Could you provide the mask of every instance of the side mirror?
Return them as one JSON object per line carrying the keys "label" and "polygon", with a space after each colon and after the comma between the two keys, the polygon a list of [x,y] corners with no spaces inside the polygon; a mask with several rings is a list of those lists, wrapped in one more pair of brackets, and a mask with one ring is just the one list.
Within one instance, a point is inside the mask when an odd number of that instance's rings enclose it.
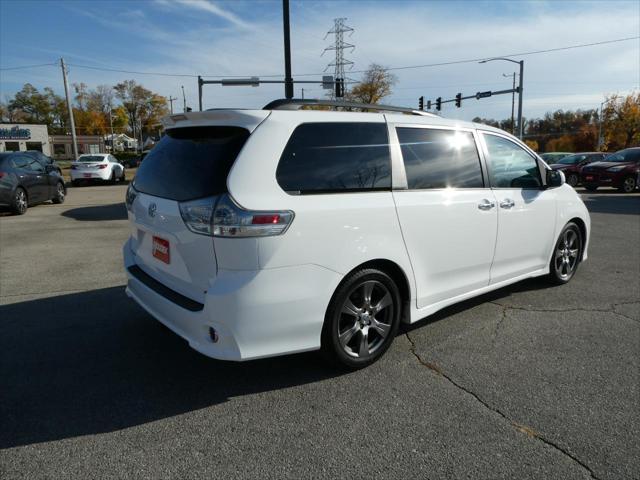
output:
{"label": "side mirror", "polygon": [[562,186],[566,181],[565,176],[563,172],[559,170],[547,170],[546,183],[548,188],[553,188]]}
{"label": "side mirror", "polygon": [[50,173],[56,170],[55,166],[52,164],[49,164],[45,165],[45,171],[46,173]]}

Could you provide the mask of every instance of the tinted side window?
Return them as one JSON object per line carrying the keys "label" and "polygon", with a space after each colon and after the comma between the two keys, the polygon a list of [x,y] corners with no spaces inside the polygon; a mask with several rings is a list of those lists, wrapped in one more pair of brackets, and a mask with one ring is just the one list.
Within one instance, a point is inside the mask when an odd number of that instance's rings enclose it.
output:
{"label": "tinted side window", "polygon": [[484,138],[488,149],[488,167],[491,186],[495,188],[538,188],[542,185],[538,165],[534,157],[521,147],[508,139],[494,135],[484,134]]}
{"label": "tinted side window", "polygon": [[43,173],[44,171],[44,166],[35,158],[31,157],[28,162],[28,166],[30,170],[36,173]]}
{"label": "tinted side window", "polygon": [[283,190],[293,193],[314,193],[385,189],[391,189],[391,174],[390,155],[386,123],[307,123],[297,127],[289,140],[281,157],[276,173],[277,181]]}
{"label": "tinted side window", "polygon": [[32,159],[24,155],[15,155],[12,159],[13,168],[29,171],[30,169],[29,164]]}
{"label": "tinted side window", "polygon": [[472,133],[441,129],[417,128],[396,128],[401,148],[409,189],[466,188],[480,188],[484,187],[479,157]]}

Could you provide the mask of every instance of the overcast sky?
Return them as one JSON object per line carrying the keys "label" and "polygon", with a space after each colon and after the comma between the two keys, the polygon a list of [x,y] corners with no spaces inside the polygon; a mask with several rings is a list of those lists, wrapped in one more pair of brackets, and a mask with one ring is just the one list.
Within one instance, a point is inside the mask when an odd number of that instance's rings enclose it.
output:
{"label": "overcast sky", "polygon": [[[197,78],[110,72],[85,68],[89,67],[185,75],[258,76],[283,75],[282,18],[281,1],[242,0],[234,1],[197,0],[97,1],[26,1],[0,0],[0,68],[56,62],[62,55],[70,65],[69,82],[83,82],[92,87],[132,78],[162,95],[180,98],[173,108],[182,109],[182,85],[185,89],[189,107],[197,108]],[[333,42],[332,36],[323,39],[336,17],[344,17],[355,30],[347,40],[357,47],[345,56],[354,62],[354,71],[363,70],[373,62],[389,67],[427,64],[495,56],[640,36],[640,1],[525,2],[465,1],[432,2],[378,1],[317,2],[291,0],[292,57],[293,71],[301,79],[318,79],[332,58],[331,51],[322,56],[323,49]],[[517,57],[525,60],[524,116],[535,117],[556,109],[598,108],[606,94],[640,89],[640,39],[551,53]],[[501,75],[512,73],[517,65],[508,62],[472,63],[458,65],[398,70],[393,95],[384,102],[417,107],[418,96],[451,98],[458,92],[468,95],[480,90],[511,88],[511,79]],[[254,87],[205,86],[204,107],[260,107],[275,98],[283,97],[282,85]],[[4,100],[28,82],[40,89],[48,85],[62,95],[63,89],[60,68],[49,66],[0,71],[0,95]],[[468,119],[478,116],[507,119],[512,108],[510,95],[465,102],[460,110],[451,105],[443,108],[443,116]],[[324,96],[320,86],[305,87],[305,97]],[[359,79],[360,73],[351,73],[350,78]]]}

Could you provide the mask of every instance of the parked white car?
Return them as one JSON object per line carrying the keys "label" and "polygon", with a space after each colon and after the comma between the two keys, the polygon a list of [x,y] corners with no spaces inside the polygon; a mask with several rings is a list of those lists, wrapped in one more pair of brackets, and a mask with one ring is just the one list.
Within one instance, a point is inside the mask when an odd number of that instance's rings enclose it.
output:
{"label": "parked white car", "polygon": [[82,181],[101,181],[114,183],[125,180],[125,167],[112,155],[104,153],[98,154],[84,154],[79,156],[77,162],[72,162],[70,174],[73,186],[77,186]]}
{"label": "parked white car", "polygon": [[217,110],[173,115],[164,120],[166,135],[144,160],[125,199],[132,232],[123,249],[129,296],[198,351],[215,359],[244,360],[319,349],[342,364],[355,369],[372,363],[388,349],[401,322],[413,323],[447,306],[527,278],[546,275],[555,284],[567,283],[587,256],[590,216],[577,193],[522,142],[501,130],[407,110],[402,114],[295,110],[301,103],[277,101],[260,110]]}

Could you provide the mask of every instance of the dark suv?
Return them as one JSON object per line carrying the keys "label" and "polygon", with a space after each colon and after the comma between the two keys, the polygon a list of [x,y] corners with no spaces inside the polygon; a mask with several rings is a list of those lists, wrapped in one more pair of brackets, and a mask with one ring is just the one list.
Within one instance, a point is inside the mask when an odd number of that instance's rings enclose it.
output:
{"label": "dark suv", "polygon": [[20,215],[25,213],[28,206],[51,200],[55,203],[59,204],[64,202],[66,191],[63,178],[60,174],[58,166],[53,162],[45,161],[49,157],[36,155],[37,152],[10,152],[0,154],[0,206],[8,207],[16,214]]}
{"label": "dark suv", "polygon": [[595,162],[583,168],[581,172],[581,180],[586,189],[590,191],[595,191],[598,187],[605,186],[615,187],[625,193],[630,193],[634,192],[638,185],[638,177],[640,174],[640,147],[621,150],[606,157],[604,161],[599,162]]}
{"label": "dark suv", "polygon": [[581,171],[584,166],[591,163],[604,160],[605,154],[601,152],[583,152],[564,157],[558,160],[549,166],[554,170],[558,170],[563,171],[567,183],[573,187],[575,187],[579,184]]}

